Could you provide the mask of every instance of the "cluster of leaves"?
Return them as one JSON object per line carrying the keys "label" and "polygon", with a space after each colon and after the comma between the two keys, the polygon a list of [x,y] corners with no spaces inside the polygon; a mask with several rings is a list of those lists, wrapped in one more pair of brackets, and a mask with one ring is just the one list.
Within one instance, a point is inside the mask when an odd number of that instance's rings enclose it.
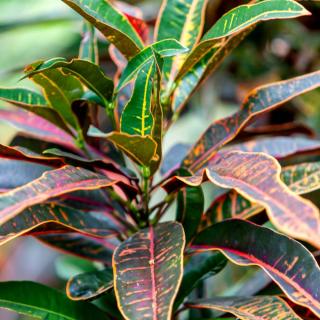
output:
{"label": "cluster of leaves", "polygon": [[[247,125],[259,114],[269,112],[295,97],[320,86],[320,71],[256,88],[249,93],[238,112],[227,118],[212,123],[196,143],[186,153],[174,147],[165,158],[162,154],[162,140],[168,129],[178,117],[192,94],[201,84],[261,21],[293,18],[311,14],[295,0],[264,0],[237,7],[224,15],[203,35],[206,0],[164,0],[155,27],[151,45],[149,26],[142,20],[139,9],[104,0],[62,0],[86,20],[79,57],[70,61],[60,58],[36,62],[25,68],[25,76],[41,88],[41,93],[21,88],[0,88],[0,99],[9,103],[13,107],[0,110],[1,119],[15,126],[19,133],[10,146],[0,145],[1,168],[5,174],[1,182],[0,207],[1,245],[21,235],[30,235],[53,247],[100,263],[98,271],[82,274],[70,279],[67,285],[67,296],[39,284],[27,282],[0,283],[0,306],[42,319],[178,319],[184,310],[211,309],[243,319],[301,319],[298,313],[320,316],[320,269],[312,253],[320,248],[320,223],[318,207],[299,196],[319,189],[320,162],[297,162],[281,168],[278,160],[319,151],[320,142],[301,132],[294,124],[275,127],[252,128]],[[228,260],[243,266],[257,265],[265,271],[284,294],[190,299],[192,290],[201,287],[205,279],[218,273],[226,266]],[[118,69],[113,81],[107,77],[99,66],[96,44],[97,29],[110,41],[110,55]],[[218,198],[210,199],[211,205],[205,210],[203,184],[207,181],[225,190]],[[173,201],[177,201],[176,221],[161,222]],[[168,192],[161,202],[150,205],[153,196],[160,188]],[[85,300],[94,300],[103,295],[107,295],[100,307]],[[247,134],[247,139],[225,146],[237,138],[240,132]],[[18,179],[11,179],[17,172],[26,173]]]}

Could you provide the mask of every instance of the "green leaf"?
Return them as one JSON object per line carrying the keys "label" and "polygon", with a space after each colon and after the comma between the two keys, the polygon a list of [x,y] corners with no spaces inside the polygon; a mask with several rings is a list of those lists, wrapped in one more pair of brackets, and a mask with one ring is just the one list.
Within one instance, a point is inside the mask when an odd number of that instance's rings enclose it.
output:
{"label": "green leaf", "polygon": [[109,212],[105,211],[98,212],[92,211],[83,211],[66,206],[53,203],[47,203],[33,206],[24,210],[19,214],[6,222],[1,224],[0,235],[0,246],[20,236],[30,232],[34,232],[42,228],[46,232],[64,230],[74,231],[94,236],[103,237],[117,236],[123,228],[112,216]]}
{"label": "green leaf", "polygon": [[115,250],[113,258],[114,282],[118,306],[125,319],[171,319],[172,310],[172,306],[181,281],[183,269],[183,253],[185,242],[183,228],[179,223],[173,222],[161,223],[155,227],[150,227],[140,231],[125,241]]}
{"label": "green leaf", "polygon": [[[174,0],[164,0],[161,7],[156,24],[155,37],[156,41],[159,41],[172,38],[177,40],[184,46],[191,50],[201,37],[203,29],[205,17],[205,11],[208,0],[188,0],[184,1]],[[181,55],[170,60],[166,60],[164,67],[164,79],[173,81],[174,77],[184,61],[186,57],[185,55]]]}
{"label": "green leaf", "polygon": [[126,17],[119,11],[107,0],[61,0],[64,2],[77,12],[93,25],[112,43],[128,58],[130,58],[137,54],[144,46],[140,37]]}
{"label": "green leaf", "polygon": [[[182,223],[185,232],[186,238],[186,244],[190,241],[196,233],[200,224],[204,208],[204,195],[201,186],[197,187],[190,187],[188,186],[179,191],[177,201],[176,220]],[[183,173],[188,175],[191,173],[185,172]],[[180,174],[183,174],[180,169]]]}
{"label": "green leaf", "polygon": [[80,131],[80,127],[76,117],[72,110],[71,106],[73,101],[80,98],[83,94],[83,89],[81,83],[74,77],[69,75],[65,75],[61,70],[48,70],[42,71],[42,70],[37,73],[28,75],[35,83],[42,87],[44,94],[49,105],[59,113],[62,118],[74,128]]}
{"label": "green leaf", "polygon": [[154,68],[154,63],[155,62],[151,61],[144,65],[138,72],[134,87],[132,96],[122,112],[121,117],[120,124],[122,132],[127,133],[131,135],[138,135],[143,136],[150,135],[153,125],[153,119],[151,111],[151,103],[152,91]]}
{"label": "green leaf", "polygon": [[107,177],[82,168],[67,165],[58,169],[45,172],[41,177],[19,188],[14,189],[6,193],[0,194],[0,223],[1,225],[16,216],[25,209],[31,206],[42,203],[51,198],[64,194],[79,190],[92,190],[110,186],[118,182]]}
{"label": "green leaf", "polygon": [[248,320],[254,320],[258,319],[269,320],[302,320],[290,307],[282,298],[275,296],[259,296],[257,297],[219,297],[197,300],[193,302],[187,302],[186,305],[189,308],[205,308],[212,309],[233,314],[241,319]]}
{"label": "green leaf", "polygon": [[97,41],[97,37],[94,26],[90,23],[86,21],[85,20],[83,24],[82,39],[79,51],[79,59],[84,60],[86,60],[93,63],[97,65],[99,64],[99,54]]}
{"label": "green leaf", "polygon": [[295,240],[264,227],[259,226],[242,220],[233,219],[213,225],[200,233],[193,244],[195,248],[202,251],[213,250],[220,250],[230,259],[235,263],[246,266],[251,265],[257,265],[264,269],[268,274],[281,288],[294,303],[307,307],[319,316],[320,312],[319,290],[320,286],[320,269],[316,261],[312,255],[305,247]]}
{"label": "green leaf", "polygon": [[48,107],[45,100],[43,96],[31,90],[22,88],[0,88],[0,99],[21,108],[31,112],[45,119],[54,124],[71,135],[72,133],[64,121],[58,113],[53,109]]}
{"label": "green leaf", "polygon": [[108,317],[98,308],[92,304],[85,302],[77,302],[71,301],[63,294],[56,290],[38,283],[26,281],[11,281],[0,283],[0,307],[14,311],[18,313],[31,316],[38,319],[63,320],[87,320],[91,318],[98,319],[108,319]]}
{"label": "green leaf", "polygon": [[94,137],[105,138],[109,140],[113,143],[130,158],[134,161],[141,165],[150,166],[151,161],[157,159],[156,154],[157,144],[152,137],[148,135],[146,136],[131,135],[124,133],[117,132],[113,132],[106,134],[102,132],[98,129],[94,127],[90,127],[88,134],[89,136]]}
{"label": "green leaf", "polygon": [[107,268],[101,271],[96,271],[84,273],[75,276],[70,279],[67,284],[66,291],[69,298],[76,301],[80,300],[84,300],[95,299],[105,293],[113,287],[113,273],[111,268]]}
{"label": "green leaf", "polygon": [[150,61],[154,59],[153,51],[155,51],[163,58],[172,57],[184,53],[185,53],[189,50],[186,48],[177,41],[173,39],[166,39],[168,40],[163,40],[155,43],[149,46],[142,50],[142,51],[129,61],[120,78],[116,91],[117,92],[119,91],[131,81],[139,70],[146,64]]}
{"label": "green leaf", "polygon": [[[248,219],[254,215],[264,210],[264,208],[258,204],[247,199],[234,190],[232,190],[222,195],[213,202],[205,214],[208,224],[219,222],[231,218]],[[320,162],[315,162],[313,163],[303,163],[282,168],[281,175],[281,179],[290,189],[293,192],[300,195],[312,192],[316,190],[320,189]]]}
{"label": "green leaf", "polygon": [[173,110],[179,111],[196,88],[212,71],[216,69],[223,60],[252,30],[259,22],[268,20],[293,18],[311,14],[302,6],[297,2],[290,0],[267,0],[252,4],[239,6],[230,11],[218,20],[214,26],[209,30],[189,55],[185,62],[182,66],[176,78],[176,84],[177,88],[174,95]]}
{"label": "green leaf", "polygon": [[187,264],[184,269],[184,273],[181,285],[174,303],[174,311],[183,303],[183,301],[192,291],[199,283],[199,282],[217,274],[222,270],[223,270],[227,263],[227,259],[223,255],[219,253],[206,253],[206,252],[191,257],[190,261]]}
{"label": "green leaf", "polygon": [[[108,105],[112,98],[114,85],[112,80],[107,77],[99,66],[85,60],[75,59],[68,61],[63,58],[55,58],[40,63],[25,75],[31,77],[39,73],[48,72],[48,70],[55,70],[61,68],[61,73],[68,75],[72,75],[76,77],[87,87],[99,96],[106,106]],[[78,99],[84,97],[81,95]]]}
{"label": "green leaf", "polygon": [[221,156],[217,155],[206,169],[198,171],[198,173],[191,177],[177,177],[177,179],[189,185],[194,186],[200,185],[206,178],[216,185],[223,188],[230,188],[234,189],[248,200],[258,203],[266,209],[269,218],[277,229],[291,236],[308,242],[316,247],[320,248],[320,217],[318,208],[309,201],[302,198],[293,193],[280,179],[281,167],[274,158],[262,153],[246,153],[238,151],[225,153]]}
{"label": "green leaf", "polygon": [[217,151],[221,147],[235,138],[241,129],[255,116],[261,113],[269,111],[294,98],[304,93],[312,90],[320,86],[320,71],[316,71],[308,74],[285,81],[282,81],[256,88],[246,97],[239,111],[227,118],[213,122],[191,149],[183,162],[184,166],[188,167],[192,170],[196,170],[203,166]]}

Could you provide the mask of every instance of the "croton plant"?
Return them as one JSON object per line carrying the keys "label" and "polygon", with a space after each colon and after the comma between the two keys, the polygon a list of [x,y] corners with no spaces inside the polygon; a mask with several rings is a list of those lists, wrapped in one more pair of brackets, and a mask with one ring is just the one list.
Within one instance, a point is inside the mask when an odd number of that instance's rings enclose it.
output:
{"label": "croton plant", "polygon": [[[155,24],[145,22],[137,8],[116,1],[100,0],[62,0],[84,18],[84,31],[79,56],[69,61],[60,57],[32,63],[25,68],[23,77],[31,80],[41,89],[41,93],[22,88],[0,88],[0,97],[9,107],[0,109],[1,120],[14,125],[20,131],[9,146],[1,145],[0,243],[4,244],[19,236],[30,235],[57,249],[95,262],[96,271],[75,275],[67,283],[66,294],[34,282],[0,282],[0,307],[42,319],[59,320],[117,319],[146,320],[223,318],[234,319],[318,319],[320,315],[320,270],[316,259],[320,248],[320,222],[318,206],[300,196],[320,188],[320,159],[316,157],[320,143],[294,123],[277,126],[251,126],[256,116],[280,107],[293,98],[320,87],[320,71],[265,85],[251,91],[235,114],[212,123],[194,145],[187,148],[178,145],[163,156],[163,139],[169,128],[178,118],[192,95],[206,79],[259,23],[270,20],[295,18],[311,14],[301,4],[292,0],[264,0],[234,7],[205,32],[203,31],[207,0],[164,0]],[[228,262],[248,268],[253,265],[261,267],[268,276],[263,284],[274,289],[263,291],[261,285],[251,288],[250,293],[233,296],[209,294],[208,287],[215,286],[215,275],[223,271]],[[114,72],[100,68],[97,47],[97,36],[107,38],[111,58],[118,70]],[[205,207],[204,187],[211,183],[220,188],[221,194],[209,199],[210,205]],[[167,210],[177,202],[175,219]],[[114,75],[113,81],[105,73]]]}

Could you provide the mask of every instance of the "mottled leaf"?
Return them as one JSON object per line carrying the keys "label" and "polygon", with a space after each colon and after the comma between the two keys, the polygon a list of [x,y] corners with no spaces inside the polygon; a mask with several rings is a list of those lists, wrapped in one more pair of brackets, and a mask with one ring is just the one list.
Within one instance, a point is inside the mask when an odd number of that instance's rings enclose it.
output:
{"label": "mottled leaf", "polygon": [[155,227],[150,227],[140,231],[125,241],[115,250],[113,258],[114,284],[116,294],[119,308],[125,319],[164,319],[168,320],[171,319],[173,302],[178,290],[182,276],[183,266],[183,252],[185,243],[183,229],[180,224],[173,222],[161,223]]}
{"label": "mottled leaf", "polygon": [[248,95],[238,112],[231,116],[217,121],[210,125],[201,137],[191,149],[184,161],[184,165],[194,170],[198,169],[206,163],[217,151],[221,147],[232,140],[252,117],[263,112],[269,111],[297,96],[314,89],[320,86],[320,70],[306,75],[256,88]]}
{"label": "mottled leaf", "polygon": [[[205,11],[207,3],[207,0],[188,0],[184,1],[174,0],[164,0],[157,19],[154,40],[159,41],[172,38],[177,40],[184,46],[190,49],[198,42],[202,34],[205,17]],[[183,63],[186,57],[181,55],[165,62],[164,69],[164,76],[165,80],[173,80],[182,63]]]}
{"label": "mottled leaf", "polygon": [[187,302],[185,307],[192,308],[203,308],[212,309],[229,313],[231,313],[243,320],[275,320],[273,319],[282,320],[302,320],[290,307],[282,298],[275,296],[259,296],[257,297],[218,297],[198,300],[193,302]]}
{"label": "mottled leaf", "polygon": [[308,242],[317,247],[320,247],[320,221],[318,208],[309,201],[299,197],[290,190],[280,179],[281,168],[274,158],[262,153],[245,153],[238,151],[224,153],[222,157],[216,156],[206,169],[200,171],[195,175],[191,177],[177,177],[177,179],[191,186],[197,186],[206,178],[215,184],[223,188],[231,188],[235,190],[246,198],[261,205],[265,208],[270,219],[277,229],[291,236]]}
{"label": "mottled leaf", "polygon": [[173,110],[180,110],[188,98],[202,81],[214,70],[216,69],[223,60],[251,31],[259,22],[268,20],[293,18],[310,14],[303,6],[296,2],[291,0],[285,0],[281,1],[275,0],[267,0],[252,4],[239,6],[230,11],[220,18],[216,23],[204,36],[199,43],[188,56],[185,62],[182,66],[176,78],[177,90],[176,88],[173,104]]}
{"label": "mottled leaf", "polygon": [[82,40],[80,45],[79,54],[79,59],[86,60],[93,63],[97,65],[99,64],[99,54],[97,42],[97,37],[94,26],[89,22],[85,21],[83,23]]}
{"label": "mottled leaf", "polygon": [[304,306],[310,309],[319,316],[320,312],[320,302],[319,298],[320,290],[320,269],[311,253],[302,245],[298,242],[286,236],[266,228],[242,220],[232,219],[214,225],[206,229],[199,234],[194,243],[194,247],[198,250],[220,250],[230,259],[236,263],[242,265],[257,265],[263,268],[269,275],[281,288],[294,303]]}
{"label": "mottled leaf", "polygon": [[54,225],[53,231],[57,232],[59,229],[59,225],[63,230],[76,231],[89,235],[103,237],[107,237],[116,236],[124,228],[112,216],[111,212],[104,211],[98,212],[92,211],[87,212],[54,203],[36,205],[26,209],[16,216],[6,222],[1,224],[0,233],[0,246],[15,238],[29,232],[35,232],[41,226],[45,226],[46,232],[50,232],[50,227],[46,227],[49,225]]}
{"label": "mottled leaf", "polygon": [[70,279],[67,284],[66,291],[69,298],[76,301],[93,299],[97,298],[101,295],[106,292],[113,287],[113,273],[111,268],[107,268],[100,271],[96,271],[84,273],[75,276]]}
{"label": "mottled leaf", "polygon": [[65,295],[54,289],[41,284],[27,281],[11,281],[0,283],[0,308],[4,308],[22,314],[40,319],[61,320],[87,320],[91,318],[98,319],[108,319],[107,315],[97,307],[87,302],[78,302],[70,301]]}
{"label": "mottled leaf", "polygon": [[157,52],[162,58],[172,57],[181,54],[185,53],[189,50],[183,46],[177,41],[173,39],[167,39],[155,43],[149,46],[144,49],[138,54],[128,62],[128,63],[122,74],[116,89],[117,92],[130,82],[139,70],[146,64],[150,61],[154,59],[153,51]]}
{"label": "mottled leaf", "polygon": [[77,12],[93,25],[112,43],[128,58],[132,57],[138,53],[143,47],[143,43],[139,35],[126,17],[119,11],[107,0],[61,0],[64,2]]}
{"label": "mottled leaf", "polygon": [[[63,58],[56,58],[54,59],[48,60],[38,64],[37,66],[27,73],[27,76],[33,77],[39,73],[47,72],[61,68],[61,73],[68,75],[72,75],[76,77],[87,87],[99,96],[106,106],[111,101],[113,93],[113,81],[107,77],[99,66],[85,60],[75,59],[68,61]],[[83,95],[77,98],[83,98]]]}
{"label": "mottled leaf", "polygon": [[227,259],[220,253],[209,253],[206,252],[192,256],[186,265],[184,269],[184,273],[180,288],[177,295],[174,305],[174,311],[183,303],[183,301],[192,291],[199,283],[199,282],[204,280],[219,273],[225,267],[227,263]]}
{"label": "mottled leaf", "polygon": [[153,61],[146,64],[139,70],[136,78],[132,95],[121,114],[120,126],[122,132],[127,133],[131,135],[137,135],[144,136],[150,134],[153,126],[153,118],[151,112],[151,102],[153,79],[154,69],[154,65]]}
{"label": "mottled leaf", "polygon": [[58,169],[46,172],[39,178],[21,187],[0,195],[0,223],[3,224],[17,215],[23,210],[29,207],[43,202],[51,198],[78,190],[93,190],[114,185],[118,181],[111,180],[107,177],[82,168],[67,165]]}

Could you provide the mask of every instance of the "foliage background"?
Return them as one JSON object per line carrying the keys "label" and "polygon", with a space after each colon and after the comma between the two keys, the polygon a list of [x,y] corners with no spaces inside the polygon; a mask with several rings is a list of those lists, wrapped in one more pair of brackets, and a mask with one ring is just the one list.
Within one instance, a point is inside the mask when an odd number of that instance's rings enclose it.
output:
{"label": "foliage background", "polygon": [[[319,28],[320,4],[316,1],[303,1],[303,5],[312,12],[313,16],[300,19],[277,21],[260,25],[232,55],[219,70],[192,99],[184,114],[172,128],[166,138],[165,145],[167,149],[177,142],[193,143],[205,127],[214,120],[232,114],[246,93],[252,88],[260,84],[287,78],[308,72],[320,68],[320,45]],[[59,0],[0,0],[0,86],[16,86],[24,66],[39,59],[48,59],[55,56],[72,57],[77,56],[80,38],[81,19]],[[41,245],[35,240],[26,237],[9,243],[0,250],[0,281],[13,280],[33,280],[49,284],[58,288],[63,288],[66,279],[77,273],[90,270],[92,266],[87,262],[60,254]],[[320,90],[316,90],[292,102],[285,107],[273,112],[266,118],[261,116],[260,123],[283,123],[295,119],[308,124],[320,134]],[[250,287],[230,286],[234,279],[245,279],[249,273],[255,273],[253,280],[262,283],[266,275],[254,268],[245,270],[230,264],[227,268],[215,278],[215,290],[226,295],[234,295],[244,291],[250,295]],[[247,1],[228,1],[210,0],[207,14],[207,26],[213,25],[214,21],[230,8]],[[158,11],[160,1],[148,0],[137,3],[143,10],[146,19],[151,23]],[[100,38],[99,45],[102,66],[108,74],[112,74],[114,69],[108,57],[106,42]],[[0,143],[8,143],[16,131],[0,122]],[[0,311],[0,319],[5,320],[17,319],[16,315],[8,312]],[[22,81],[21,86],[32,86],[31,81]],[[319,195],[311,194],[313,201],[319,202]],[[208,194],[220,190],[206,190]],[[230,288],[226,292],[226,284]],[[25,316],[18,319],[27,319]],[[0,167],[0,180],[2,174]]]}

